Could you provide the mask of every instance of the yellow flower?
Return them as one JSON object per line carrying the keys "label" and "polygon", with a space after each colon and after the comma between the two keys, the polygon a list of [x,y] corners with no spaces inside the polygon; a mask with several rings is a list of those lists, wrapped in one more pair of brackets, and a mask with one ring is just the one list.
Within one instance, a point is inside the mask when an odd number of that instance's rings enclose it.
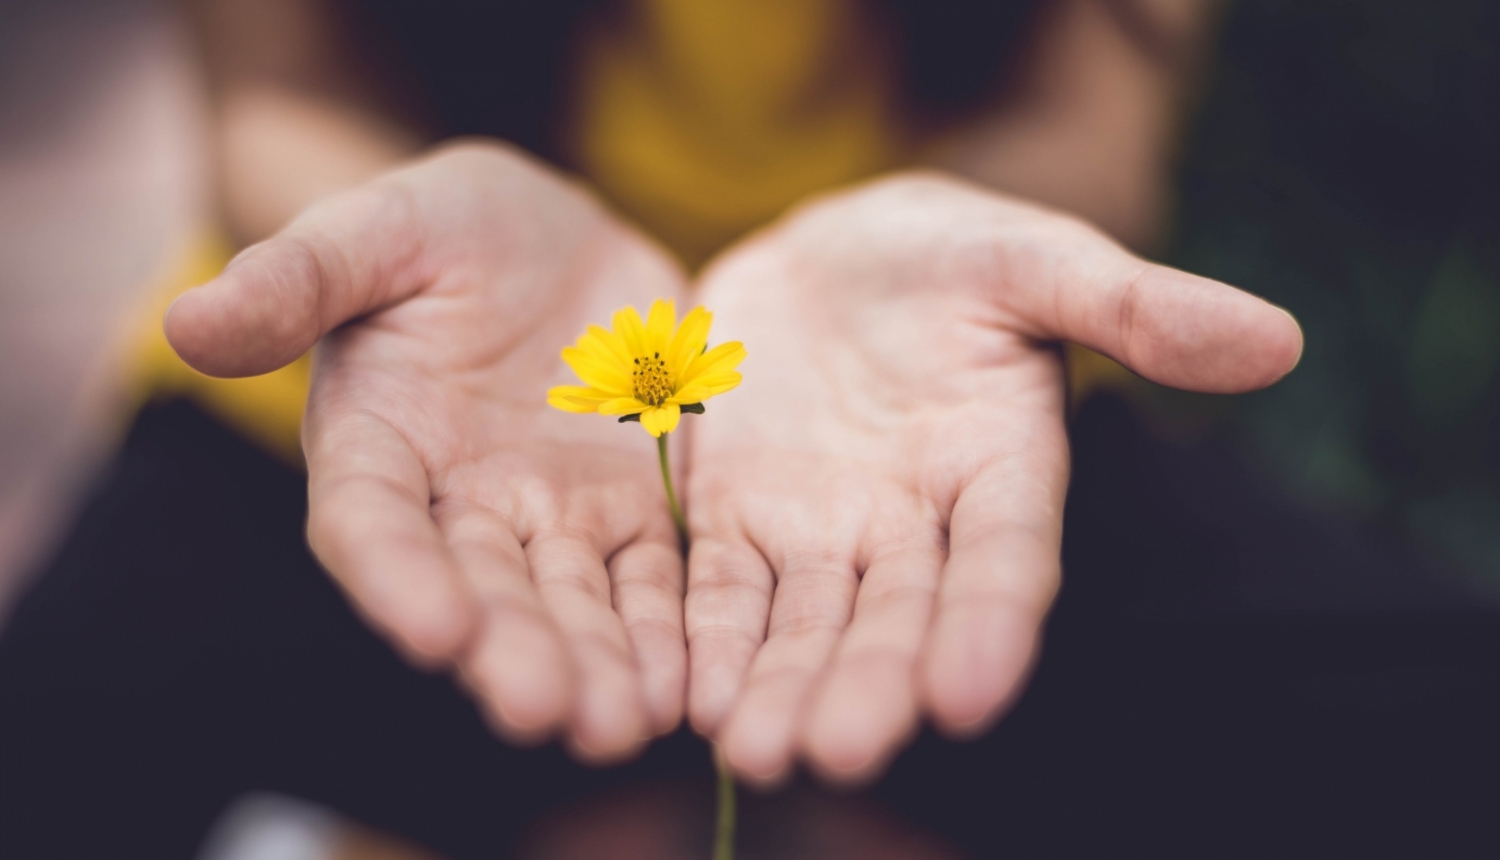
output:
{"label": "yellow flower", "polygon": [[573,346],[562,350],[562,358],[585,385],[553,387],[548,393],[548,404],[565,411],[619,416],[628,421],[637,416],[642,426],[656,438],[677,428],[682,411],[702,412],[702,401],[735,388],[742,378],[735,368],[747,354],[740,342],[730,342],[705,350],[713,315],[699,306],[688,313],[678,326],[673,301],[656,300],[644,324],[635,307],[625,307],[613,315],[613,332],[592,324]]}

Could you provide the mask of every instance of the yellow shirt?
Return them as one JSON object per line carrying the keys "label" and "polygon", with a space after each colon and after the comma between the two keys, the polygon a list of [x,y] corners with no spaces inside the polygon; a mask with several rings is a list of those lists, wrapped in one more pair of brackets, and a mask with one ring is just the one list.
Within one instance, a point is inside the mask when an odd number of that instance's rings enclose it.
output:
{"label": "yellow shirt", "polygon": [[[601,195],[693,266],[808,195],[846,184],[898,165],[909,151],[895,108],[889,55],[853,0],[642,0],[626,5],[613,27],[585,33],[567,129],[570,154]],[[175,295],[216,275],[233,253],[226,242],[209,237],[197,243],[142,318],[130,366],[136,399],[186,396],[286,461],[300,464],[299,427],[310,375],[308,356],[275,373],[243,380],[212,379],[188,368],[168,346],[160,326],[161,314]],[[1100,375],[1102,358],[1083,356],[1073,361],[1075,392]]]}

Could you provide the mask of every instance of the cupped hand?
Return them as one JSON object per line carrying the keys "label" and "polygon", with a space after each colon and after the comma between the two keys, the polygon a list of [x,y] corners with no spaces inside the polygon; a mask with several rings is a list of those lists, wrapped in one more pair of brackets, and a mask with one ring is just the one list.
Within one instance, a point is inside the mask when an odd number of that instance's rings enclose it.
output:
{"label": "cupped hand", "polygon": [[1301,352],[1301,330],[1286,312],[1223,284],[1147,263],[1080,221],[932,174],[891,178],[810,204],[716,262],[703,278],[701,300],[716,312],[716,335],[746,342],[743,386],[691,427],[687,506],[693,539],[685,610],[690,662],[688,714],[697,729],[716,738],[732,767],[749,781],[776,782],[800,756],[831,780],[859,781],[878,772],[926,715],[951,734],[973,734],[988,726],[1018,692],[1035,654],[1041,624],[1058,587],[1063,506],[1069,467],[1060,340],[1080,341],[1159,383],[1206,392],[1240,392],[1268,385],[1293,368]]}
{"label": "cupped hand", "polygon": [[681,296],[684,278],[663,254],[613,219],[585,193],[532,161],[495,144],[459,145],[312,207],[276,236],[243,252],[216,280],[182,296],[164,321],[170,342],[193,367],[221,377],[263,373],[288,363],[320,340],[303,436],[310,483],[308,536],[315,553],[366,616],[414,659],[455,668],[502,734],[527,741],[561,732],[583,758],[607,760],[625,756],[681,720],[686,660],[681,625],[682,563],[649,436],[601,417],[565,415],[545,405],[548,386],[572,381],[557,354],[585,328],[623,305]]}

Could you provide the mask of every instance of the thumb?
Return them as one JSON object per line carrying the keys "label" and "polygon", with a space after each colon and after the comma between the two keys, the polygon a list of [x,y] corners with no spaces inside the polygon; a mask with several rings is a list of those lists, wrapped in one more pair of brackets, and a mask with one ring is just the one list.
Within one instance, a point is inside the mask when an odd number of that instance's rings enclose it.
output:
{"label": "thumb", "polygon": [[418,269],[424,243],[412,192],[397,180],[387,179],[346,191],[312,206],[274,237],[243,250],[216,279],[183,294],[167,310],[164,320],[165,335],[175,351],[192,367],[212,376],[235,377],[266,373],[290,363],[312,347],[320,337],[346,321],[393,304],[417,292],[423,282]]}
{"label": "thumb", "polygon": [[1066,220],[1058,229],[1077,232],[1063,241],[1037,243],[1005,284],[1001,300],[1036,337],[1071,340],[1105,354],[1152,381],[1177,388],[1210,393],[1239,393],[1269,386],[1291,371],[1300,359],[1303,342],[1301,329],[1290,313],[1255,296],[1220,282],[1144,261],[1087,225]]}

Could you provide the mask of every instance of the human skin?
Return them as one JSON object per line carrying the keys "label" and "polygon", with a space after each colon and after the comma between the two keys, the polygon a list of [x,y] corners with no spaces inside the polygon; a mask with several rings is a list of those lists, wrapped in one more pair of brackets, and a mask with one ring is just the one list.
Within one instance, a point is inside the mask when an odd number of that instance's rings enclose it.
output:
{"label": "human skin", "polygon": [[690,659],[689,712],[695,729],[716,739],[736,772],[755,783],[784,779],[799,754],[831,781],[858,782],[877,774],[926,715],[952,736],[971,736],[988,728],[1021,689],[1058,583],[1063,506],[1069,470],[1064,377],[1058,341],[1084,343],[1158,383],[1195,391],[1233,393],[1264,387],[1290,371],[1301,353],[1301,331],[1287,312],[1223,284],[1143,261],[1080,220],[934,173],[897,175],[811,203],[719,259],[701,278],[699,299],[716,310],[717,337],[743,340],[749,349],[742,386],[689,428],[691,470],[686,495],[693,542],[685,610]]}
{"label": "human skin", "polygon": [[[336,192],[171,310],[167,334],[192,365],[223,376],[271,370],[338,327],[320,350],[306,425],[314,550],[367,616],[416,659],[454,669],[507,737],[533,740],[559,733],[588,760],[615,760],[680,721],[686,695],[695,727],[721,741],[746,779],[774,783],[800,754],[829,778],[857,781],[878,772],[924,713],[955,735],[987,727],[1019,689],[1054,587],[1067,457],[1057,341],[1089,344],[1159,381],[1207,390],[1243,390],[1285,369],[1240,384],[1174,376],[1154,352],[1134,353],[1100,334],[1122,280],[1152,269],[1080,221],[951,179],[909,175],[830,197],[730,251],[707,271],[694,298],[718,312],[715,341],[739,336],[750,349],[746,383],[676,434],[695,540],[685,605],[692,647],[691,685],[684,670],[682,585],[660,556],[665,513],[646,435],[596,419],[531,411],[544,403],[513,398],[567,379],[556,350],[620,305],[683,294],[683,277],[656,251],[547,169],[493,144],[471,145],[358,186],[412,156],[424,136],[393,113],[333,43],[331,20],[317,0],[202,0],[212,48],[224,220],[246,242],[266,237],[315,199]],[[933,148],[931,159],[979,180],[1067,206],[1136,246],[1149,245],[1158,222],[1182,71],[1140,54],[1093,0],[1057,0],[1012,98]],[[1141,316],[1150,343],[1172,344],[1197,368],[1237,367],[1245,347],[1294,362],[1295,323],[1257,300],[1181,273],[1128,283],[1198,285],[1185,313]],[[573,497],[598,515],[570,554],[531,559],[538,505]],[[1141,0],[1185,43],[1201,37],[1204,5],[1188,0]],[[600,237],[619,250],[622,274],[580,276],[572,257]],[[395,183],[423,203],[397,221],[371,223]],[[616,559],[652,557],[621,591]],[[1015,301],[1049,285],[1054,314]],[[598,464],[613,478],[600,482],[564,468]],[[1256,319],[1215,316],[1212,295]],[[421,265],[391,255],[412,245],[420,235]],[[560,530],[574,508],[558,503],[547,512]],[[287,44],[256,33],[312,33]],[[503,257],[488,242],[525,251]]]}
{"label": "human skin", "polygon": [[319,344],[302,439],[309,477],[308,537],[315,554],[366,617],[417,662],[453,669],[503,735],[523,742],[561,735],[584,760],[607,762],[631,755],[650,737],[679,725],[683,704],[685,653],[681,626],[682,560],[662,493],[653,442],[640,429],[564,414],[545,405],[548,386],[569,381],[557,349],[620,306],[683,295],[684,276],[663,252],[607,214],[587,193],[531,159],[490,142],[452,145],[403,169],[318,203],[269,240],[245,250],[213,281],[182,296],[165,315],[166,335],[186,362],[214,376],[240,376],[272,371]]}
{"label": "human skin", "polygon": [[[686,425],[686,500],[693,542],[683,610],[682,569],[647,435],[604,418],[549,411],[545,388],[567,379],[557,348],[619,306],[683,295],[684,281],[666,257],[547,169],[499,145],[465,144],[319,204],[169,309],[166,334],[188,363],[217,376],[267,372],[322,340],[303,434],[310,481],[309,543],[364,613],[417,659],[455,668],[505,735],[529,741],[560,732],[582,757],[603,762],[628,755],[681,718],[685,676],[694,727],[719,741],[742,777],[769,784],[785,776],[799,751],[828,778],[855,781],[879,771],[924,714],[955,735],[982,731],[1020,688],[1056,585],[1068,462],[1059,340],[1083,342],[1160,383],[1201,391],[1240,392],[1270,384],[1296,364],[1302,339],[1289,314],[1231,287],[1142,261],[1081,221],[937,174],[902,174],[813,203],[724,256],[704,274],[696,297],[716,311],[714,338],[746,341],[745,384]],[[684,610],[691,674],[684,675]]]}

